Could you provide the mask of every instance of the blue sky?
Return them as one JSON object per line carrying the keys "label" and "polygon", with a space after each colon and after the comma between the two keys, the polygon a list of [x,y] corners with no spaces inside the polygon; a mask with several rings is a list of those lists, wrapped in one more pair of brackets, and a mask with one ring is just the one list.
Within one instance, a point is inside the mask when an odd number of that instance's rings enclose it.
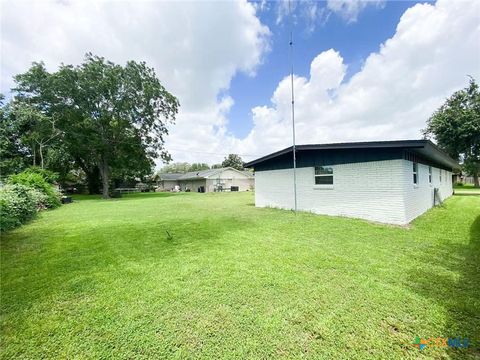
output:
{"label": "blue sky", "polygon": [[[302,8],[299,6],[293,10],[294,22],[293,28],[294,34],[294,73],[309,78],[310,64],[315,55],[331,48],[339,51],[348,67],[345,81],[360,70],[364,61],[370,53],[378,51],[381,44],[394,35],[398,23],[405,10],[420,2],[410,1],[389,1],[379,6],[368,6],[359,13],[357,21],[350,23],[338,15],[330,14],[325,24],[316,24],[314,31],[309,31],[308,26],[302,16]],[[291,26],[286,19],[279,24],[277,23],[278,3],[270,2],[266,9],[257,13],[262,23],[268,26],[272,34],[270,42],[271,51],[266,55],[263,63],[257,68],[256,76],[251,76],[239,72],[232,80],[230,88],[226,93],[234,99],[235,103],[230,110],[228,129],[234,136],[242,138],[248,134],[252,127],[251,109],[256,106],[270,103],[270,99],[280,80],[290,73],[289,56],[289,34]],[[318,6],[325,8],[326,2],[317,2]]]}
{"label": "blue sky", "polygon": [[[33,61],[44,61],[49,71],[55,71],[60,63],[79,64],[89,51],[121,65],[130,60],[144,61],[153,68],[163,85],[180,100],[181,106],[174,125],[170,124],[165,146],[175,161],[218,163],[229,153],[242,154],[246,161],[291,145],[290,83],[282,81],[289,73],[287,1],[264,2],[232,1],[42,0],[4,0],[0,2],[1,46],[2,59],[0,91],[7,94],[13,85],[12,76],[26,71]],[[304,0],[293,2],[295,55],[296,131],[297,143],[314,143],[381,140],[419,139],[427,119],[451,94],[467,85],[469,75],[480,80],[480,0],[397,1],[375,0],[329,0],[322,2]]]}

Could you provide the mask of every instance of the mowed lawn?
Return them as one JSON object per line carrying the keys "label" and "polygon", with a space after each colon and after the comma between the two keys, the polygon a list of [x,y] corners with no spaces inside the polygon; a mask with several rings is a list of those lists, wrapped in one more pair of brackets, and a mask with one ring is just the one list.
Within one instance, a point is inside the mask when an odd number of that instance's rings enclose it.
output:
{"label": "mowed lawn", "polygon": [[[69,358],[85,359],[200,358],[303,358],[327,359],[480,358],[480,196],[456,196],[404,228],[363,221],[254,207],[252,193],[188,194],[139,194],[107,201],[92,197],[81,197],[75,203],[41,214],[38,219],[1,237],[1,354],[4,359]],[[468,337],[472,346],[467,350],[428,348],[420,351],[411,344],[416,337]]]}

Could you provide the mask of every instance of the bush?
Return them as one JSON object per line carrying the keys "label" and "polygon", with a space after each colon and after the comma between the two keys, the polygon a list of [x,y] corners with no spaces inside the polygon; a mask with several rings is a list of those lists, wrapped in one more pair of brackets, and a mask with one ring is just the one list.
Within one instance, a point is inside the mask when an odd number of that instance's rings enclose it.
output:
{"label": "bush", "polygon": [[23,172],[29,173],[33,173],[41,175],[48,183],[53,184],[57,182],[59,177],[58,173],[56,173],[46,169],[43,169],[37,166],[32,166],[27,169]]}
{"label": "bush", "polygon": [[61,200],[60,202],[61,195],[57,189],[50,183],[46,179],[46,175],[42,173],[35,169],[28,169],[16,175],[11,175],[7,183],[14,184],[18,184],[27,186],[37,190],[44,194],[46,197],[45,206],[48,208],[53,208],[57,207],[61,205]]}
{"label": "bush", "polygon": [[37,209],[37,197],[39,192],[32,189],[27,186],[19,184],[10,184],[0,188],[0,231],[2,232],[14,228],[31,219],[36,215]]}
{"label": "bush", "polygon": [[48,208],[49,208],[49,199],[47,195],[40,191],[36,189],[32,188],[30,188],[33,199],[37,210],[44,210]]}
{"label": "bush", "polygon": [[455,186],[461,187],[465,185],[461,182],[457,182],[456,181]]}

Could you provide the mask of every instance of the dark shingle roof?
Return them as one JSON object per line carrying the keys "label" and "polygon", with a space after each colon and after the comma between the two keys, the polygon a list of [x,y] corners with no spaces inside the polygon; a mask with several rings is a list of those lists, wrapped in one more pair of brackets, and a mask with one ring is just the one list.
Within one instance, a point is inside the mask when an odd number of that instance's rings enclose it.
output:
{"label": "dark shingle roof", "polygon": [[160,173],[159,176],[161,180],[178,180],[180,176],[185,175],[182,173]]}
{"label": "dark shingle roof", "polygon": [[[378,151],[382,151],[383,149],[398,148],[411,150],[427,158],[435,161],[445,166],[448,166],[455,169],[460,167],[458,163],[436,145],[429,140],[422,139],[420,140],[406,140],[384,141],[356,142],[321,144],[316,144],[296,145],[296,154],[302,151],[313,150],[319,151],[326,150],[339,150],[374,149],[378,149]],[[285,154],[292,153],[292,146],[262,157],[245,164],[245,167],[250,167],[281,156]]]}

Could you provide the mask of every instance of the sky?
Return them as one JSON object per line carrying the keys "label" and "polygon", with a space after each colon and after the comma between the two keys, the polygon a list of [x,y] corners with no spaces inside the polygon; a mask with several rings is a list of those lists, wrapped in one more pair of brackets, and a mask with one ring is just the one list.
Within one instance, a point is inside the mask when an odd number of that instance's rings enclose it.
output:
{"label": "sky", "polygon": [[33,61],[43,61],[51,72],[61,63],[80,64],[87,51],[121,64],[129,60],[144,61],[153,68],[164,86],[179,99],[181,106],[175,124],[170,126],[165,146],[175,161],[218,163],[229,153],[238,153],[246,161],[292,145],[289,35],[293,32],[293,56],[297,144],[379,140],[418,139],[427,119],[449,95],[467,85],[469,74],[480,81],[480,2],[467,0],[439,0],[435,2],[364,0],[291,1],[290,9],[286,1],[133,1],[67,0],[45,1],[1,0],[1,62],[0,91],[8,96],[13,85],[12,76],[26,71]]}

